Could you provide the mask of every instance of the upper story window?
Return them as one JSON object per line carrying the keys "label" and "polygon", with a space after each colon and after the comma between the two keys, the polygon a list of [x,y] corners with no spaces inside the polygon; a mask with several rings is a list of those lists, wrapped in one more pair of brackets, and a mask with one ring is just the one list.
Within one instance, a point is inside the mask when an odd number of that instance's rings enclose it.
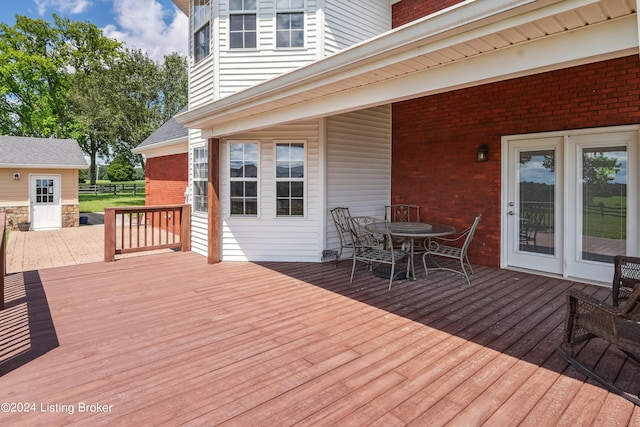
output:
{"label": "upper story window", "polygon": [[276,144],[276,190],[277,216],[304,216],[304,211],[305,164],[305,147],[303,142],[284,142]]}
{"label": "upper story window", "polygon": [[238,216],[257,216],[258,212],[258,142],[232,142],[229,144],[230,150],[230,195],[231,215]]}
{"label": "upper story window", "polygon": [[196,63],[210,54],[210,38],[211,30],[210,25],[211,9],[210,0],[194,0],[193,9],[193,55]]}
{"label": "upper story window", "polygon": [[230,10],[229,23],[230,27],[229,34],[229,44],[230,48],[256,48],[257,44],[257,27],[256,23],[257,17],[257,7],[256,0],[231,0],[229,6]]}
{"label": "upper story window", "polygon": [[208,203],[208,151],[207,146],[193,147],[193,212],[207,213]]}
{"label": "upper story window", "polygon": [[277,7],[276,28],[276,46],[279,48],[293,48],[304,47],[304,0],[277,0],[276,7]]}

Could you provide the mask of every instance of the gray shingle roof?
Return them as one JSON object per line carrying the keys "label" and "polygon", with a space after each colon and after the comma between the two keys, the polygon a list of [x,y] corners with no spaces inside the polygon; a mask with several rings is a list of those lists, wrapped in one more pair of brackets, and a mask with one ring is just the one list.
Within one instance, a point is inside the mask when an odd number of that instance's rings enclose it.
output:
{"label": "gray shingle roof", "polygon": [[[183,138],[187,138],[188,134],[188,130],[182,125],[176,122],[175,118],[172,118],[166,122],[146,139],[139,144],[137,148],[141,148],[153,145],[162,142]],[[176,114],[178,114],[187,111],[187,107],[185,107]]]}
{"label": "gray shingle roof", "polygon": [[14,166],[42,168],[50,167],[65,168],[74,168],[83,169],[88,167],[87,162],[79,145],[76,140],[70,139],[56,139],[25,137],[4,136],[0,135],[0,167],[10,167]]}

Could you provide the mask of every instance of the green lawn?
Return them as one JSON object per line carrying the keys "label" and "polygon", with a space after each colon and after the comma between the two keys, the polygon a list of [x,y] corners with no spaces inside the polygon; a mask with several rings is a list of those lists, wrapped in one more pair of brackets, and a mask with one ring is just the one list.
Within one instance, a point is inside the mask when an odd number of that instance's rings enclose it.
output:
{"label": "green lawn", "polygon": [[137,206],[145,206],[145,195],[124,195],[102,194],[95,195],[91,194],[80,194],[79,197],[80,213],[99,212],[103,212],[105,207]]}
{"label": "green lawn", "polygon": [[583,215],[583,233],[588,236],[609,238],[612,239],[624,239],[626,235],[626,197],[615,196],[609,197],[595,197],[586,211]]}

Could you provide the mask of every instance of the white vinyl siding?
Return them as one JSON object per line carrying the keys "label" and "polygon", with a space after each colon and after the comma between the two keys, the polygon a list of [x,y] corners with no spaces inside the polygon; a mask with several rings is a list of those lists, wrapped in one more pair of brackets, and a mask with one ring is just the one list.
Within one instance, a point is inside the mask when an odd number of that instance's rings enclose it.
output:
{"label": "white vinyl siding", "polygon": [[391,7],[388,0],[368,0],[365,8],[360,2],[344,2],[336,0],[306,0],[304,6],[304,48],[276,48],[276,1],[258,1],[257,12],[257,49],[230,49],[229,30],[229,0],[222,0],[212,4],[212,15],[211,54],[196,64],[191,61],[189,99],[191,109],[258,84],[308,64],[316,60],[391,29]]}
{"label": "white vinyl siding", "polygon": [[220,1],[220,27],[217,34],[220,53],[218,66],[219,98],[232,94],[278,76],[312,62],[318,58],[317,35],[308,36],[317,30],[316,0],[307,0],[305,7],[305,44],[304,48],[288,49],[277,49],[276,44],[276,17],[275,2],[260,1],[258,8],[257,37],[257,49],[234,49],[230,48],[229,31],[229,17],[228,1]]}
{"label": "white vinyl siding", "polygon": [[329,210],[335,207],[348,207],[353,216],[366,215],[384,219],[384,207],[391,201],[391,106],[387,105],[343,114],[327,118],[326,132],[327,136],[327,208],[325,214],[327,236],[325,249],[335,249],[339,247],[339,240]]}
{"label": "white vinyl siding", "polygon": [[[220,193],[222,216],[222,259],[226,261],[293,261],[318,262],[321,258],[323,237],[322,233],[324,217],[323,210],[323,202],[322,171],[320,159],[319,120],[309,120],[302,122],[233,136],[230,140],[260,140],[260,194],[258,212],[258,217],[239,217],[230,215],[229,182],[228,168],[222,167],[223,174],[220,178]],[[305,140],[306,158],[306,194],[305,215],[301,217],[276,217],[276,183],[275,146],[276,142]],[[228,159],[229,143],[225,139],[221,144],[221,159]]]}
{"label": "white vinyl siding", "polygon": [[[208,212],[197,212],[192,210],[191,229],[191,243],[192,251],[205,256],[208,254],[208,246],[207,242],[208,230]],[[189,156],[189,177],[193,177],[194,173],[193,164],[193,147],[202,146],[209,143],[205,139],[201,139],[201,131],[191,129],[189,132],[190,145]],[[193,183],[190,179],[189,188],[189,199],[192,204],[194,199],[193,190]],[[210,165],[209,166],[215,169],[212,170],[217,170],[216,166]]]}
{"label": "white vinyl siding", "polygon": [[214,55],[210,55],[194,66],[190,67],[189,74],[189,104],[190,108],[194,108],[206,103],[214,100],[214,87],[215,81],[214,77],[215,73],[214,68]]}
{"label": "white vinyl siding", "polygon": [[334,53],[387,31],[391,30],[391,6],[388,0],[368,0],[365,8],[358,2],[325,1],[325,46],[326,54]]}

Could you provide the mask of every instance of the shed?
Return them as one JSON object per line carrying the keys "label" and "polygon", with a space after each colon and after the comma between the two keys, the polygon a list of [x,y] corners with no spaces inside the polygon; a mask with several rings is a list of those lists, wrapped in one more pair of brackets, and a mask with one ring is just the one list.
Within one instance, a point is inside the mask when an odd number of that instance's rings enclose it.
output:
{"label": "shed", "polygon": [[9,227],[17,229],[19,223],[29,223],[32,230],[58,229],[64,227],[77,227],[79,222],[78,170],[88,168],[87,162],[77,141],[72,139],[56,139],[8,136],[0,136],[0,210],[6,213]]}

